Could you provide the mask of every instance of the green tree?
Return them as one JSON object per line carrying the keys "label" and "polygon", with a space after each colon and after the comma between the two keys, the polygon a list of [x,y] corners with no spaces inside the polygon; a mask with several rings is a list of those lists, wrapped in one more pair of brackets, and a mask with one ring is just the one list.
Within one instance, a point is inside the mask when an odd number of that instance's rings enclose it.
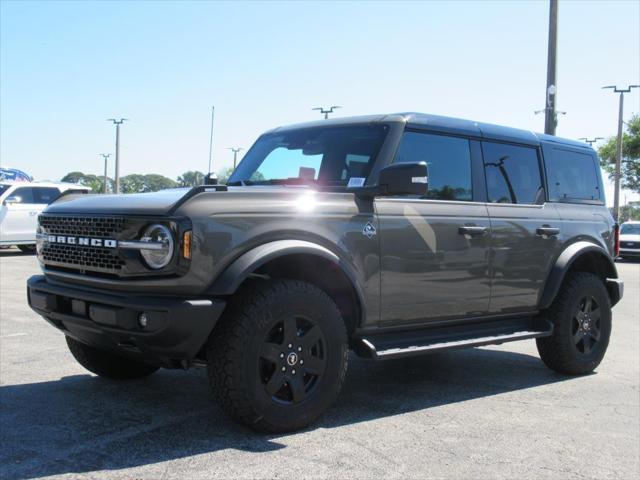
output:
{"label": "green tree", "polygon": [[[92,193],[102,193],[104,190],[104,180],[103,176],[99,176],[92,174],[88,174],[78,171],[67,173],[61,180],[63,182],[78,184],[90,187],[92,189]],[[113,180],[109,178],[107,180],[111,191],[113,188]]]}
{"label": "green tree", "polygon": [[[640,193],[640,115],[635,114],[626,125],[626,130],[623,134],[623,151],[621,167],[621,184],[622,188],[631,190]],[[616,137],[610,137],[598,150],[601,160],[601,164],[603,168],[608,174],[610,179],[614,178],[617,141]]]}
{"label": "green tree", "polygon": [[218,179],[218,183],[221,184],[226,184],[234,169],[233,167],[227,167],[217,173]]}
{"label": "green tree", "polygon": [[121,178],[121,189],[122,193],[136,193],[151,192],[170,188],[174,188],[178,186],[177,182],[171,179],[158,174],[149,174],[145,175],[137,174],[131,174]]}
{"label": "green tree", "polygon": [[176,179],[180,187],[193,187],[203,185],[204,181],[204,173],[197,171],[186,171]]}

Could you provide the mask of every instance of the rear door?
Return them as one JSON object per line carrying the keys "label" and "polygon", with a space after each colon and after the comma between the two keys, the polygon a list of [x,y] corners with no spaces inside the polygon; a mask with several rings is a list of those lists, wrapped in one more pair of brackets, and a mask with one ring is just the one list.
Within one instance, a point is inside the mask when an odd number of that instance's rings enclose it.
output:
{"label": "rear door", "polygon": [[538,298],[552,265],[560,250],[560,219],[554,204],[547,202],[539,151],[536,147],[488,141],[483,141],[482,146],[487,187],[487,203],[492,232],[491,251],[491,269],[492,291],[490,309],[491,313],[504,313],[532,311],[537,308]]}
{"label": "rear door", "polygon": [[479,142],[456,136],[408,131],[404,134],[394,162],[426,161],[429,168],[429,193],[423,197],[411,196],[377,197],[374,203],[379,218],[381,262],[381,322],[388,324],[433,322],[441,319],[466,317],[485,314],[489,307],[490,287],[488,272],[488,259],[490,235],[486,203],[474,201],[474,197],[481,189],[474,185],[472,173],[474,153],[481,163]]}

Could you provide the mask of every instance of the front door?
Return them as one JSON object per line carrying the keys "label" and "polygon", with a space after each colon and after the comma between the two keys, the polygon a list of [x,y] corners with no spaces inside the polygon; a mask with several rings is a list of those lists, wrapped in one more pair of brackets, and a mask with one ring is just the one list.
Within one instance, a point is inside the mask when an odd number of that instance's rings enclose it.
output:
{"label": "front door", "polygon": [[416,323],[483,315],[488,311],[490,296],[489,268],[490,226],[486,203],[474,201],[472,174],[471,141],[462,137],[407,131],[404,136],[394,162],[408,162],[425,161],[429,169],[429,193],[424,197],[401,196],[376,198],[375,205],[380,227],[381,273],[381,324]]}
{"label": "front door", "polygon": [[37,225],[37,219],[38,215],[47,205],[37,204],[34,195],[34,188],[30,187],[18,187],[6,197],[0,214],[2,218],[2,223],[0,237],[0,241],[5,242],[35,242],[35,237]]}

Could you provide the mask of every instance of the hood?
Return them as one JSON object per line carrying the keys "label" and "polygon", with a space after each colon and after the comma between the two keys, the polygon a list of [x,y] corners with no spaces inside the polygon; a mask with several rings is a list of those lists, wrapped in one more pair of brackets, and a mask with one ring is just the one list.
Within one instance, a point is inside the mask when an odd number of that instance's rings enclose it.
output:
{"label": "hood", "polygon": [[45,212],[50,213],[60,213],[64,214],[83,213],[110,214],[125,214],[164,215],[170,212],[173,207],[191,190],[187,188],[179,188],[147,193],[111,195],[96,195],[92,194],[64,196],[59,200],[49,205]]}
{"label": "hood", "polygon": [[[229,187],[227,191],[217,191],[212,185],[211,189],[207,188],[196,195],[189,195],[193,190],[187,188],[166,190],[150,193],[118,195],[74,195],[64,196],[46,209],[46,213],[73,214],[103,214],[161,216],[170,214],[189,197],[185,205],[206,204],[205,210],[212,212],[216,211],[227,213],[235,212],[258,211],[266,212],[273,211],[279,212],[288,211],[310,211],[315,209],[315,201],[326,203],[328,197],[321,192],[298,186],[263,186]],[[353,198],[353,194],[342,193],[343,196]],[[335,193],[330,195],[336,199]]]}

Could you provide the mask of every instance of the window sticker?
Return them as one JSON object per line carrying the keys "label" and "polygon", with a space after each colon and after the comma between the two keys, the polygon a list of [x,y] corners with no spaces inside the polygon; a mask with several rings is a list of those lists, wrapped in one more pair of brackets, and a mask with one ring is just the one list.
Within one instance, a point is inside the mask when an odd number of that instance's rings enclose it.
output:
{"label": "window sticker", "polygon": [[348,182],[347,188],[361,187],[363,186],[365,182],[365,178],[363,177],[351,177]]}

